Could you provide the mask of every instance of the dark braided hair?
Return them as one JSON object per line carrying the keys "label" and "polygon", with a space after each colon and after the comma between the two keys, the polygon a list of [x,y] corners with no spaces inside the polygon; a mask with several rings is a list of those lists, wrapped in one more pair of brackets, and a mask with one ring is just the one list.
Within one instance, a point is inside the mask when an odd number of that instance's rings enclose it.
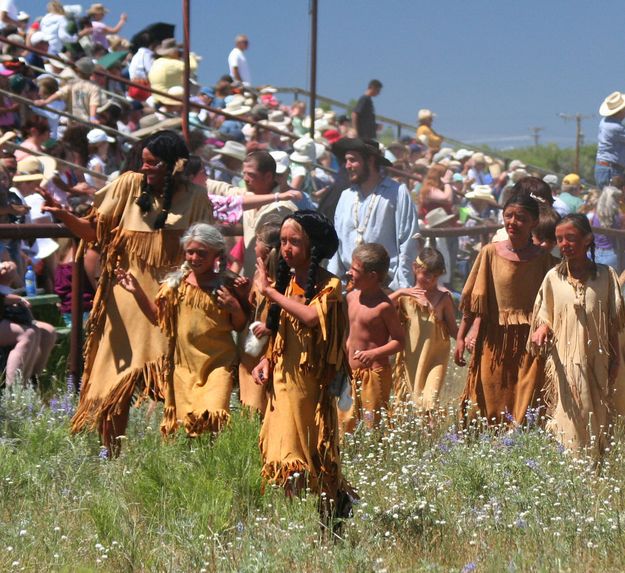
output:
{"label": "dark braided hair", "polygon": [[[591,236],[592,240],[588,248],[590,252],[590,258],[592,262],[591,273],[591,278],[596,279],[598,268],[595,258],[595,249],[596,247],[590,222],[586,215],[579,213],[573,213],[565,216],[557,223],[556,228],[566,223],[570,223],[585,237]],[[565,277],[568,275],[568,267],[566,258],[563,255],[562,260],[558,265],[557,270],[558,274]]]}
{"label": "dark braided hair", "polygon": [[[154,223],[154,229],[162,229],[169,213],[175,188],[176,179],[173,173],[177,160],[189,158],[189,151],[183,139],[175,132],[168,129],[154,133],[143,142],[142,150],[147,148],[155,157],[165,163],[167,170],[163,185],[163,206]],[[135,201],[144,213],[150,212],[154,190],[147,182],[146,176],[144,176],[141,187],[141,196]]]}
{"label": "dark braided hair", "polygon": [[[338,237],[331,221],[325,216],[315,211],[309,210],[302,210],[287,216],[282,222],[282,226],[291,219],[300,225],[303,231],[307,235],[310,247],[310,262],[305,293],[306,300],[304,304],[309,304],[317,292],[317,277],[320,264],[324,259],[332,257],[338,248]],[[280,255],[277,269],[275,289],[283,295],[291,279],[291,271],[284,258]],[[267,327],[274,333],[278,330],[281,307],[273,302],[268,312]]]}

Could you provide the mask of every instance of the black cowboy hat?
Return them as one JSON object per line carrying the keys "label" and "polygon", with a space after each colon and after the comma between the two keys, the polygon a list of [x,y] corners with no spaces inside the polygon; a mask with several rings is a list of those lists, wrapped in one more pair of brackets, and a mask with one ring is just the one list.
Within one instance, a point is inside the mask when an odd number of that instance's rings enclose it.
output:
{"label": "black cowboy hat", "polygon": [[384,166],[388,167],[392,166],[392,162],[385,158],[380,147],[380,143],[372,139],[348,138],[342,138],[331,146],[331,150],[341,162],[344,162],[345,154],[350,151],[354,151],[360,153],[366,157],[374,157],[378,166]]}

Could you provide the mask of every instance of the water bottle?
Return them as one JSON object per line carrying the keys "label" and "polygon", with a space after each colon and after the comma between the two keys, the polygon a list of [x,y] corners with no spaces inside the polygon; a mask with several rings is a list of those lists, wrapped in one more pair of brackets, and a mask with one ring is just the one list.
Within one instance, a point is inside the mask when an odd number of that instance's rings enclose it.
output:
{"label": "water bottle", "polygon": [[36,275],[32,267],[30,264],[27,268],[24,279],[25,291],[27,297],[33,297],[37,295],[37,288]]}

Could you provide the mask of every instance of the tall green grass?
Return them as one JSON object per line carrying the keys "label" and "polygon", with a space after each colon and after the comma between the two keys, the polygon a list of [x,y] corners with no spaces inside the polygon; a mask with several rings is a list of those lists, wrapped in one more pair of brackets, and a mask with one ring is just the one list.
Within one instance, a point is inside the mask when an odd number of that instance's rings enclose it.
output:
{"label": "tall green grass", "polygon": [[352,519],[345,524],[340,541],[331,539],[320,527],[314,495],[289,502],[279,490],[270,488],[262,495],[258,446],[259,421],[235,410],[229,427],[216,439],[206,436],[191,440],[182,434],[163,442],[158,431],[158,413],[149,419],[143,410],[134,411],[119,459],[102,460],[95,435],[69,436],[68,429],[74,398],[61,395],[45,406],[33,391],[17,389],[0,400],[0,571],[292,571],[465,571],[621,571],[625,562],[625,503],[624,498],[625,452],[622,427],[616,428],[612,447],[603,464],[565,452],[538,427],[468,435],[456,428],[454,407],[440,409],[435,422],[408,416],[379,431],[358,430],[343,446],[344,471],[362,497]]}

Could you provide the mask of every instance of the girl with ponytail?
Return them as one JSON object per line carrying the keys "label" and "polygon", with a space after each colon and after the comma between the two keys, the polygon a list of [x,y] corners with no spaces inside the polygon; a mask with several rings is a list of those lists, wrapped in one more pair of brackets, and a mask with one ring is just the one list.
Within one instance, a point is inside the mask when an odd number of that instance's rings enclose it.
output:
{"label": "girl with ponytail", "polygon": [[247,321],[246,303],[234,275],[227,270],[225,241],[219,230],[209,224],[197,223],[190,228],[181,239],[186,261],[180,268],[167,276],[154,301],[150,300],[133,274],[119,268],[115,271],[118,284],[133,295],[142,311],[153,324],[158,325],[169,340],[169,349],[166,359],[167,368],[162,387],[165,403],[161,432],[165,435],[173,434],[181,425],[189,436],[196,436],[205,431],[218,433],[229,419],[229,405],[233,384],[233,371],[238,352],[230,331],[243,329]]}
{"label": "girl with ponytail", "polygon": [[582,214],[572,214],[564,217],[556,226],[556,240],[562,256],[562,262],[546,274],[537,296],[533,314],[531,341],[533,352],[547,355],[545,396],[548,418],[547,426],[564,446],[576,450],[588,449],[595,455],[601,454],[610,442],[609,432],[614,415],[623,411],[623,391],[619,336],[625,328],[625,309],[616,273],[611,267],[596,263],[594,259],[594,238],[588,218]]}
{"label": "girl with ponytail", "polygon": [[259,291],[271,304],[266,325],[273,335],[266,356],[252,372],[257,384],[268,384],[269,398],[260,435],[260,446],[263,463],[262,473],[263,481],[283,487],[288,495],[296,495],[308,488],[320,495],[320,509],[324,517],[345,517],[349,512],[351,490],[341,474],[336,399],[330,387],[332,382],[345,363],[344,344],[347,326],[340,280],[321,267],[321,262],[334,254],[338,247],[338,237],[332,224],[324,215],[304,209],[284,218],[280,232],[280,253],[275,283],[270,283],[263,260],[258,259],[255,283]]}

